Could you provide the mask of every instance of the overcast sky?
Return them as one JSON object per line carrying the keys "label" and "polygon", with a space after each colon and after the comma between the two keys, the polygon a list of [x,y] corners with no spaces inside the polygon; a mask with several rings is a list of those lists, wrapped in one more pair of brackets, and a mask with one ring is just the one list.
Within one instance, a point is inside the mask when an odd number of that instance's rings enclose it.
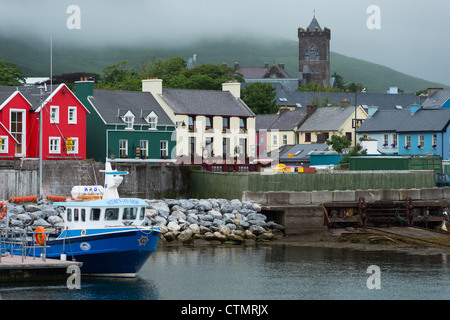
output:
{"label": "overcast sky", "polygon": [[[83,41],[100,44],[156,43],[167,42],[172,45],[180,45],[184,42],[211,37],[239,35],[265,37],[280,37],[297,41],[297,27],[307,28],[314,13],[321,26],[330,28],[332,33],[331,51],[387,66],[399,71],[428,80],[450,85],[450,27],[447,20],[450,15],[450,0],[307,0],[227,0],[127,0],[0,0],[0,34],[13,37],[19,34],[31,34],[44,39],[79,39],[83,35]],[[379,8],[379,21],[373,11],[367,14],[367,9],[374,4]],[[80,10],[78,17],[74,11],[67,12],[69,5],[76,5]],[[380,29],[372,29],[367,26],[368,19],[372,26],[378,24]],[[78,21],[80,29],[68,29],[67,21],[73,28]]]}

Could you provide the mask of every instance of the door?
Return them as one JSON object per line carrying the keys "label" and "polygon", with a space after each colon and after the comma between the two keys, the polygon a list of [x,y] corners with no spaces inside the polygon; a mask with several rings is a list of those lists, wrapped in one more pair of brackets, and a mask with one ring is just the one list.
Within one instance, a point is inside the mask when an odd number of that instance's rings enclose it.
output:
{"label": "door", "polygon": [[10,130],[12,135],[18,142],[15,146],[15,156],[22,156],[26,154],[26,145],[25,140],[26,134],[25,130],[26,126],[25,121],[25,110],[11,110],[10,117]]}

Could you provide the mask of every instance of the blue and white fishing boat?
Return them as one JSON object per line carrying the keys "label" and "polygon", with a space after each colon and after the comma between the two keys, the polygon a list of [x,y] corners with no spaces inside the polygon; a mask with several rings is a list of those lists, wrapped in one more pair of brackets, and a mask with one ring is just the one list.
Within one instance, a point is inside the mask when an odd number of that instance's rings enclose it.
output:
{"label": "blue and white fishing boat", "polygon": [[[72,259],[83,263],[81,270],[82,275],[117,277],[134,277],[139,270],[155,250],[162,231],[157,227],[143,226],[147,204],[145,200],[134,198],[120,198],[117,189],[123,179],[122,175],[128,172],[120,172],[111,169],[111,165],[107,161],[105,173],[105,187],[98,186],[91,187],[81,186],[72,188],[72,195],[75,199],[62,202],[54,202],[53,207],[63,210],[64,225],[59,226],[61,231],[57,234],[45,233],[46,237],[45,243],[41,246],[30,246],[26,254],[38,257],[44,254],[49,258],[64,259]],[[88,198],[99,198],[94,200]]]}

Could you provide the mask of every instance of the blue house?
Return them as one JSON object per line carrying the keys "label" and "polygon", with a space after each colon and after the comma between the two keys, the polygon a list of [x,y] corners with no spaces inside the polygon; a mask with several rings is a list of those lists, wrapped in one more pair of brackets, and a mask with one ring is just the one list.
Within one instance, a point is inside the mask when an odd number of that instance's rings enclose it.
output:
{"label": "blue house", "polygon": [[434,107],[441,108],[450,108],[450,90],[444,90],[441,88],[431,88],[429,89],[428,90],[428,97],[422,104],[424,108]]}
{"label": "blue house", "polygon": [[450,120],[450,108],[425,108],[419,105],[411,105],[409,110],[405,110],[385,111],[381,110],[376,112],[370,118],[369,117],[357,131],[358,135],[378,140],[378,149],[381,153],[388,154],[394,154],[410,156],[424,155],[433,155],[440,156],[445,160],[450,159],[450,134],[449,130]]}

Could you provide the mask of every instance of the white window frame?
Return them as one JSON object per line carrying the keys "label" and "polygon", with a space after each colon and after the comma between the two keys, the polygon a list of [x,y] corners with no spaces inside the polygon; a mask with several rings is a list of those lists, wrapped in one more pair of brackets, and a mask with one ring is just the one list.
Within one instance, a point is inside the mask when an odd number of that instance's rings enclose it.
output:
{"label": "white window frame", "polygon": [[394,145],[393,148],[397,148],[398,146],[398,135],[397,133],[393,133],[392,136],[392,144]]}
{"label": "white window frame", "polygon": [[287,145],[288,143],[288,135],[284,134],[286,135],[283,135],[283,145]]}
{"label": "white window frame", "polygon": [[168,145],[168,141],[166,140],[161,140],[160,143],[160,155],[162,158],[164,154],[168,157],[169,157],[168,150],[169,149]]}
{"label": "white window frame", "polygon": [[278,144],[278,136],[279,135],[275,134],[272,136],[272,142],[273,146],[277,146]]}
{"label": "white window frame", "polygon": [[437,134],[432,134],[432,146],[436,146],[435,145],[437,146]]}
{"label": "white window frame", "polygon": [[411,137],[410,135],[406,135],[405,138],[405,147],[406,145],[409,149],[411,146]]}
{"label": "white window frame", "polygon": [[140,152],[141,156],[147,156],[147,157],[149,156],[148,151],[149,151],[148,149],[149,141],[147,140],[140,140]]}
{"label": "white window frame", "polygon": [[422,146],[419,148],[423,149],[424,147],[424,136],[423,134],[419,134],[418,137],[418,145]]}
{"label": "white window frame", "polygon": [[8,145],[8,136],[0,136],[1,142],[2,142],[0,148],[0,153],[8,153],[9,150]]}
{"label": "white window frame", "polygon": [[50,122],[53,123],[59,123],[59,106],[50,106]]}
{"label": "white window frame", "polygon": [[[128,156],[128,140],[122,139],[120,139],[119,142],[119,157],[123,157],[122,156],[123,153],[127,158]],[[124,145],[121,144],[124,143]]]}
{"label": "white window frame", "polygon": [[[68,107],[68,124],[77,124],[77,107]],[[71,120],[71,116],[72,114],[72,118]]]}
{"label": "white window frame", "polygon": [[[21,152],[17,154],[16,150],[17,144],[16,145],[14,153],[15,153],[15,156],[21,156],[26,155],[27,150],[27,137],[26,130],[27,126],[26,111],[22,109],[10,109],[10,132],[15,139],[17,140],[21,147]],[[11,129],[13,125],[12,122],[12,113],[22,113],[22,131],[20,132],[16,132]],[[17,137],[16,134],[20,134],[21,138]]]}
{"label": "white window frame", "polygon": [[78,154],[79,152],[79,138],[75,137],[69,137],[71,138],[73,142],[73,146],[71,150],[69,151],[68,149],[67,152],[69,154]]}
{"label": "white window frame", "polygon": [[61,152],[61,138],[59,137],[49,137],[49,153],[52,154],[60,154]]}
{"label": "white window frame", "polygon": [[158,118],[156,117],[148,117],[149,129],[150,130],[156,130],[157,128]]}
{"label": "white window frame", "polygon": [[389,146],[389,134],[385,133],[383,135],[383,148],[388,148]]}
{"label": "white window frame", "polygon": [[130,130],[132,130],[134,125],[134,117],[132,116],[124,116],[124,120],[126,127],[125,129]]}

